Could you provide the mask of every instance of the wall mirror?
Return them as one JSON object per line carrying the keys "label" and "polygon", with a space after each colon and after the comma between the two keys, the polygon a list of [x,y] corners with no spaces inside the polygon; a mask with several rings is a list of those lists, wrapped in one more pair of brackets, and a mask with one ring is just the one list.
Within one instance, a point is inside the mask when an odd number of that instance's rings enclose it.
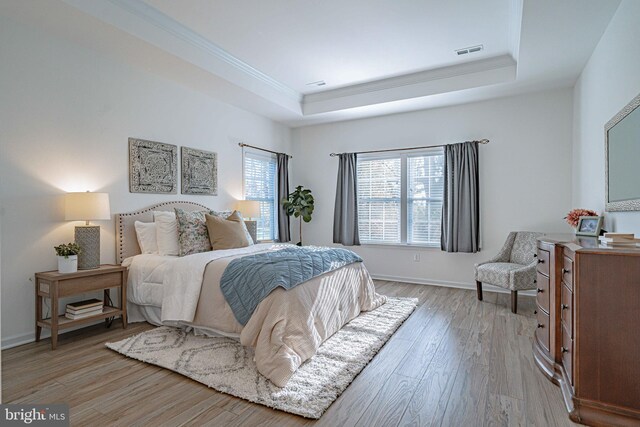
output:
{"label": "wall mirror", "polygon": [[638,95],[605,125],[605,154],[606,162],[605,167],[606,211],[640,211],[640,107],[640,95]]}

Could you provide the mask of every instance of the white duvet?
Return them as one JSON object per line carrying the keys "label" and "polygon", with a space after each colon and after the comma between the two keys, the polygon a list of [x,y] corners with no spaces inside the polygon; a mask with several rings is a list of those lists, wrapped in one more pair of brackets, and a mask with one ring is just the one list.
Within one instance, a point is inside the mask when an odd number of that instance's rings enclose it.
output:
{"label": "white duvet", "polygon": [[161,306],[162,324],[173,326],[188,326],[240,336],[240,343],[255,348],[255,359],[258,370],[275,384],[282,387],[302,363],[314,355],[319,345],[361,312],[375,309],[386,301],[386,297],[375,294],[375,287],[363,263],[354,263],[314,278],[288,291],[278,288],[268,295],[258,306],[249,321],[244,327],[238,323],[220,291],[219,280],[229,262],[238,257],[273,249],[273,244],[259,244],[244,248],[208,252],[181,257],[160,257],[156,255],[138,255],[131,260],[129,279],[129,300],[135,304]]}

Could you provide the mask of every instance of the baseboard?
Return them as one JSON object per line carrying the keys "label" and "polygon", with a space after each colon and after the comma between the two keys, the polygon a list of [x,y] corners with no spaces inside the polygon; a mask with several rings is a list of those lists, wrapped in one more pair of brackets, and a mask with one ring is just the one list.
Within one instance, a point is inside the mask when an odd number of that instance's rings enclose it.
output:
{"label": "baseboard", "polygon": [[[5,350],[22,345],[35,342],[35,331],[25,333],[2,338],[0,345],[1,350]],[[59,336],[63,335],[63,334],[105,322],[103,318],[92,323],[83,324],[72,327],[59,332]],[[51,336],[49,328],[43,328],[41,334],[41,340],[47,339]]]}
{"label": "baseboard", "polygon": [[[8,337],[3,337],[1,341],[1,349],[4,350],[33,342],[35,341],[35,336],[34,332],[30,332],[23,334],[15,335]],[[42,336],[44,339],[44,332]],[[48,337],[51,335],[49,334],[46,336]]]}
{"label": "baseboard", "polygon": [[[378,280],[393,281],[416,284],[438,286],[463,289],[472,290],[476,291],[476,286],[475,282],[473,283],[459,282],[430,279],[386,275],[376,274],[371,274],[371,278]],[[510,294],[510,290],[494,286],[487,284],[483,284],[483,291]],[[536,293],[532,290],[528,290],[524,291],[519,291],[517,295],[535,297]]]}

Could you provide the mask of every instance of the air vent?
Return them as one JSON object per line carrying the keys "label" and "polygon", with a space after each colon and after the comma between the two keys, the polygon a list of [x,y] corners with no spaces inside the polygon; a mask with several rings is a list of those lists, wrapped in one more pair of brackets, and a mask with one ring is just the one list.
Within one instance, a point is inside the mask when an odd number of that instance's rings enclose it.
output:
{"label": "air vent", "polygon": [[305,84],[308,86],[322,86],[326,85],[326,82],[324,80],[320,80],[318,81],[312,82]]}
{"label": "air vent", "polygon": [[479,51],[483,50],[483,45],[476,45],[478,46],[474,46],[455,50],[458,56],[459,55],[463,55],[471,53],[479,52]]}

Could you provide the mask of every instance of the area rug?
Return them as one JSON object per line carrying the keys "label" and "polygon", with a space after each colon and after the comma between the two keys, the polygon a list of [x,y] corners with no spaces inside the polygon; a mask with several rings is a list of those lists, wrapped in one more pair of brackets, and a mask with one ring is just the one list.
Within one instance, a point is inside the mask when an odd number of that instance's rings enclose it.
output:
{"label": "area rug", "polygon": [[417,299],[388,297],[388,302],[374,310],[362,313],[322,344],[315,355],[299,368],[284,388],[278,387],[257,372],[252,349],[244,347],[233,339],[197,336],[179,329],[168,327],[159,327],[114,343],[106,343],[107,347],[128,357],[159,366],[179,373],[221,392],[276,409],[314,419],[318,419],[331,404],[347,387],[409,316],[417,305]]}

